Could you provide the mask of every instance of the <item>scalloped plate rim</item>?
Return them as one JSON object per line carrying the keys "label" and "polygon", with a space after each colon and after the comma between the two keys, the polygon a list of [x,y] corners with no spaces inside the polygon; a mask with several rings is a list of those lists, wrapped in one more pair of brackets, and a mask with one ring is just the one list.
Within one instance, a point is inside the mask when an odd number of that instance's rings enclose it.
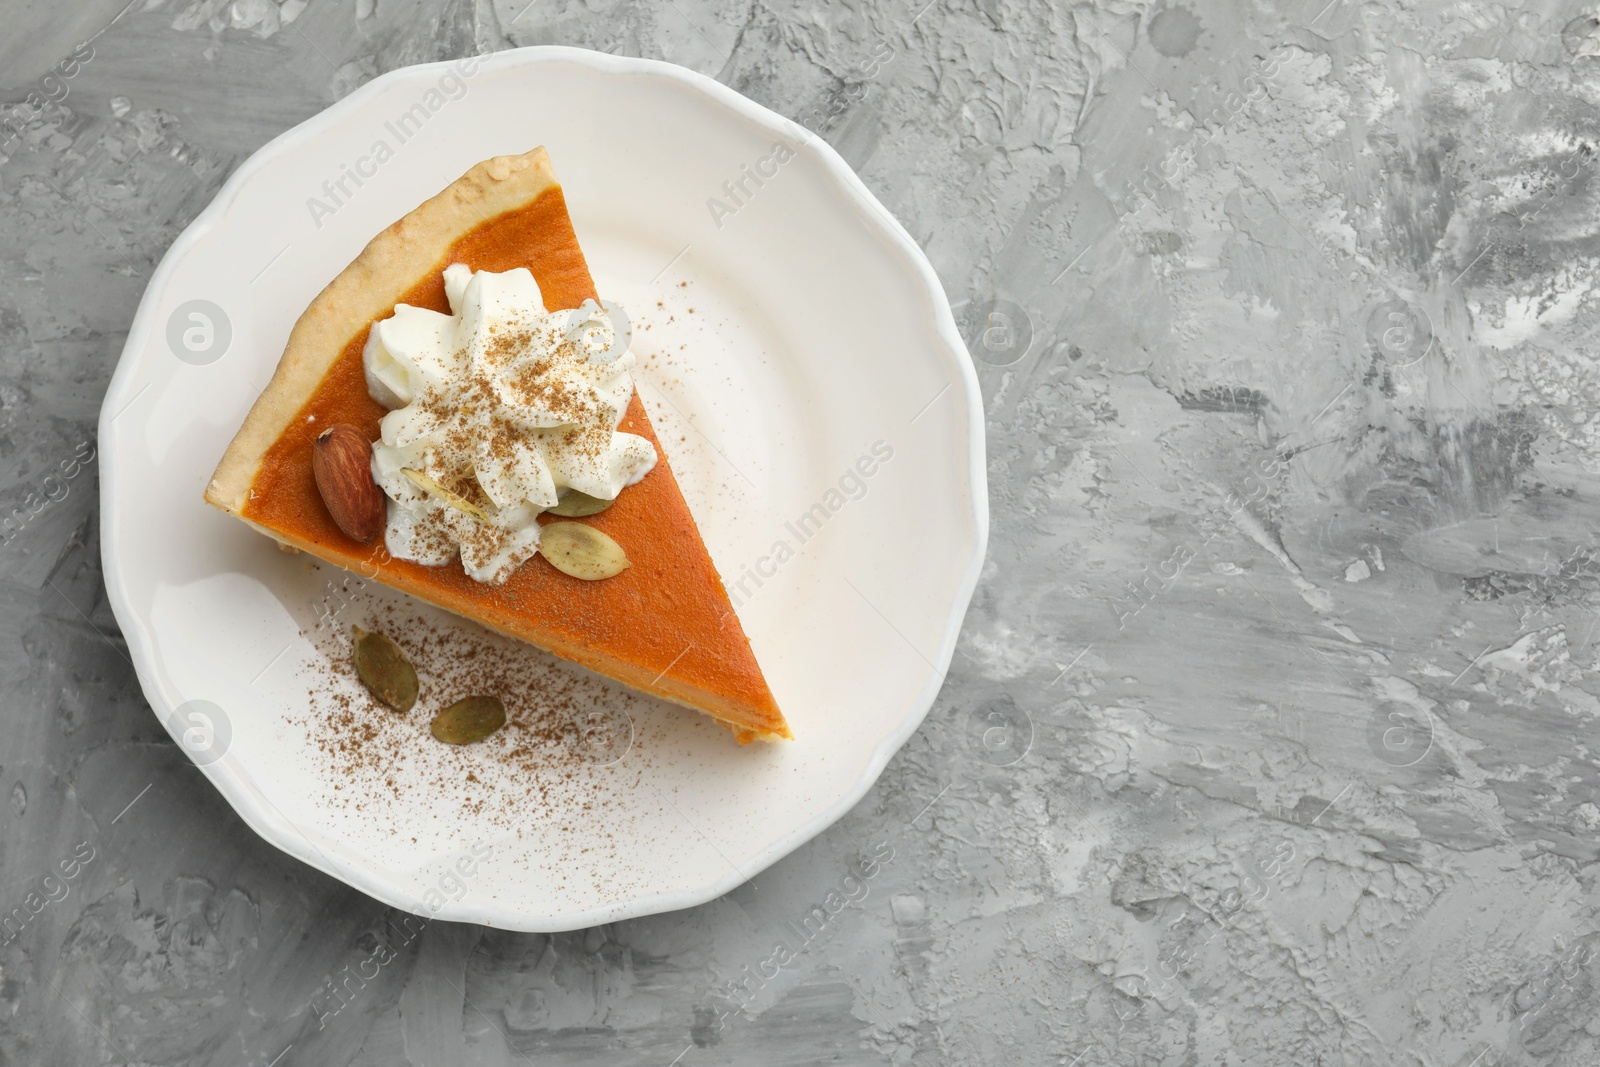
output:
{"label": "scalloped plate rim", "polygon": [[[989,528],[984,427],[979,383],[941,284],[921,248],[826,141],[816,135],[808,143],[853,206],[875,221],[931,299],[938,320],[935,327],[966,408],[971,515],[975,533],[971,555],[942,630],[938,655],[911,712],[875,747],[860,778],[819,813],[761,849],[750,865],[753,874],[765,869],[829,828],[862,799],[894,755],[921,725],[942,688],[985,556]],[[146,287],[100,410],[98,438],[111,440],[110,422],[122,409],[136,373],[139,351],[154,334],[154,308],[179,263],[218,222],[259,170],[358,110],[365,101],[401,81],[429,79],[461,59],[407,66],[380,75],[332,105],[267,142],[238,167],[207,206],[169,247]],[[696,906],[721,896],[743,882],[746,876],[729,868],[692,889],[627,894],[610,903],[583,910],[534,915],[500,906],[454,901],[427,911],[432,918],[528,932],[560,932]],[[223,760],[199,767],[237,813],[264,840],[302,862],[389,905],[420,915],[422,900],[356,866],[329,862],[270,801],[259,802],[252,784],[225,769]],[[113,505],[121,487],[115,451],[101,448],[99,458],[103,572],[108,599],[124,635],[144,695],[170,734],[173,702],[152,679],[155,659],[149,623],[129,606],[118,542],[120,520]],[[739,117],[780,132],[797,125],[703,74],[664,61],[617,56],[564,46],[530,46],[476,56],[493,67],[526,63],[570,62],[614,73],[668,78],[696,90]]]}

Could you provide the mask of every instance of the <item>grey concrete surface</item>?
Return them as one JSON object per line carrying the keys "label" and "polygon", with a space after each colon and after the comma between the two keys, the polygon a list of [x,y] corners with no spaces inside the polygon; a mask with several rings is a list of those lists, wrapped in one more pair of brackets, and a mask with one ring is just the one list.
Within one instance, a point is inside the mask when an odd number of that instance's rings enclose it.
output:
{"label": "grey concrete surface", "polygon": [[[1590,3],[1469,0],[1146,3],[1131,0],[158,0],[60,5],[2,4],[0,195],[0,915],[17,915],[0,946],[0,1064],[300,1065],[737,1064],[1585,1065],[1600,1063],[1596,918],[1600,383],[1594,357],[1600,250],[1600,41]],[[93,448],[96,410],[152,264],[249,152],[383,70],[537,42],[569,44],[684,63],[819,129],[926,248],[963,320],[985,390],[993,512],[991,552],[948,684],[928,719],[857,810],[751,885],[695,910],[552,937],[434,923],[397,937],[394,914],[257,840],[172,745],[142,700],[101,587]],[[771,964],[775,939],[867,856],[884,856],[861,897],[790,961]]]}

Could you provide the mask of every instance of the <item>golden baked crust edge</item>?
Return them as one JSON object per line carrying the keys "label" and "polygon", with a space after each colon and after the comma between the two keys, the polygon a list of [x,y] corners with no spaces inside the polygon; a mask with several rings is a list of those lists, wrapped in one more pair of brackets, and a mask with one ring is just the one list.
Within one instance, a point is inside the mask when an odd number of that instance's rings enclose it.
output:
{"label": "golden baked crust edge", "polygon": [[298,318],[271,381],[256,401],[225,452],[206,489],[205,501],[227,512],[240,515],[266,455],[319,386],[352,338],[376,320],[387,315],[423,273],[441,260],[456,241],[485,222],[527,204],[558,184],[544,146],[520,155],[498,156],[477,164],[450,185],[374,237],[355,260],[330,282]]}

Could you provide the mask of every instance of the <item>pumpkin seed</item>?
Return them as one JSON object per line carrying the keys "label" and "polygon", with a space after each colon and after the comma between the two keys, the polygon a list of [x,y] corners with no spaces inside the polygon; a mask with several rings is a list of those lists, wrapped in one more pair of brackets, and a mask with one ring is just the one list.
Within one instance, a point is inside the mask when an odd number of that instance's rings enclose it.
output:
{"label": "pumpkin seed", "polygon": [[434,738],[446,744],[457,745],[473,744],[486,738],[502,727],[507,719],[504,705],[499,698],[492,696],[469,696],[452,704],[439,712],[432,722],[431,731]]}
{"label": "pumpkin seed", "polygon": [[576,578],[592,581],[615,576],[631,565],[622,547],[609,536],[591,526],[576,522],[555,522],[541,527],[539,551],[557,570]]}
{"label": "pumpkin seed", "polygon": [[594,497],[576,490],[568,490],[561,495],[557,504],[548,510],[552,514],[569,518],[587,517],[604,511],[613,504],[614,500]]}
{"label": "pumpkin seed", "polygon": [[471,516],[481,522],[489,522],[488,516],[483,509],[448,489],[422,472],[409,468],[401,468],[401,472],[425,492],[437,498],[446,504]]}
{"label": "pumpkin seed", "polygon": [[418,679],[415,670],[398,646],[385,636],[353,626],[354,662],[358,676],[376,699],[398,712],[407,713],[415,704],[418,694]]}

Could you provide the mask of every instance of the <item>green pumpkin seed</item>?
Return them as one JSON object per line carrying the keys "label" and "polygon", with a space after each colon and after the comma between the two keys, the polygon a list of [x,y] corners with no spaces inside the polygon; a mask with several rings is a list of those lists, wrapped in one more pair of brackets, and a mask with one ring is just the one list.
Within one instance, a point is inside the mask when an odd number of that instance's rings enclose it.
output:
{"label": "green pumpkin seed", "polygon": [[594,497],[576,490],[568,490],[561,495],[558,504],[547,510],[552,514],[568,518],[577,518],[590,516],[604,511],[613,504],[614,500]]}
{"label": "green pumpkin seed", "polygon": [[485,739],[503,726],[507,718],[504,705],[499,698],[491,696],[470,696],[452,704],[439,712],[432,722],[431,731],[436,740],[450,745],[469,745]]}
{"label": "green pumpkin seed", "polygon": [[398,712],[405,713],[414,706],[418,695],[418,678],[414,669],[398,646],[385,636],[353,626],[354,663],[357,675],[376,699]]}
{"label": "green pumpkin seed", "polygon": [[541,527],[539,551],[555,568],[572,577],[590,581],[605,579],[620,573],[631,565],[620,545],[607,535],[591,526],[576,522],[555,522]]}
{"label": "green pumpkin seed", "polygon": [[487,513],[481,508],[443,486],[422,472],[409,468],[401,468],[401,473],[424,491],[450,506],[467,514],[481,522],[489,522]]}

